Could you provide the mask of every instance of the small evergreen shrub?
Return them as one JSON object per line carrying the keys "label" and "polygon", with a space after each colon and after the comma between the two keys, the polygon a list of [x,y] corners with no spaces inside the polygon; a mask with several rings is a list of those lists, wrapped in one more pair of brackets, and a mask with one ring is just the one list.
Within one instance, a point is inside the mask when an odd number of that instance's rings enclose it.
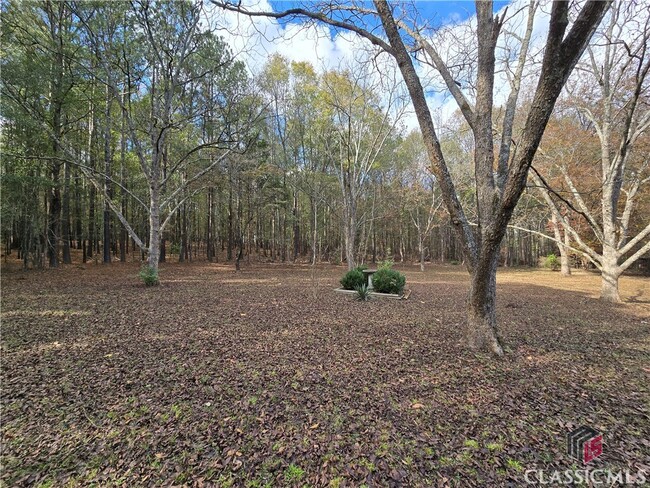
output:
{"label": "small evergreen shrub", "polygon": [[392,269],[392,268],[394,264],[394,260],[392,258],[388,258],[379,263],[378,269]]}
{"label": "small evergreen shrub", "polygon": [[139,276],[146,286],[155,286],[159,284],[158,272],[155,268],[145,265],[141,269]]}
{"label": "small evergreen shrub", "polygon": [[344,276],[340,281],[343,288],[347,290],[355,290],[356,288],[366,284],[366,279],[363,273],[362,268],[358,267],[347,272]]}
{"label": "small evergreen shrub", "polygon": [[404,289],[406,279],[404,275],[395,270],[386,268],[382,268],[373,274],[372,281],[374,290],[377,292],[384,293],[401,294]]}
{"label": "small evergreen shrub", "polygon": [[356,292],[357,292],[356,299],[358,301],[366,301],[370,300],[371,295],[370,294],[370,290],[365,284],[355,288]]}
{"label": "small evergreen shrub", "polygon": [[547,255],[544,262],[544,266],[549,269],[556,270],[560,268],[560,261],[557,256],[553,253]]}

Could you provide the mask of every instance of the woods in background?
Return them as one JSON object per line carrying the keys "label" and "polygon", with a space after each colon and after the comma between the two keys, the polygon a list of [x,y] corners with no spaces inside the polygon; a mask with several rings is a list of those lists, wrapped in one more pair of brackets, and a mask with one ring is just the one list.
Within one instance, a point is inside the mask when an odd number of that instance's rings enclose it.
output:
{"label": "woods in background", "polygon": [[[315,66],[273,55],[254,77],[206,22],[203,3],[177,2],[92,3],[47,1],[38,3],[7,3],[2,10],[2,238],[6,255],[17,253],[26,268],[73,263],[73,250],[78,250],[79,261],[146,260],[151,268],[166,260],[256,260],[363,263],[384,259],[453,262],[465,260],[420,134],[403,129],[407,108],[404,84],[394,76],[377,77],[369,60],[319,72]],[[583,88],[563,94],[534,165],[536,170],[518,204],[497,255],[501,266],[537,265],[540,257],[557,252],[568,262],[606,269],[608,284],[648,251],[648,85],[648,22],[637,25],[631,42],[617,42],[613,37],[629,36],[632,7],[619,4],[602,25],[599,39],[612,39],[612,47],[601,57],[602,43],[588,49],[575,75]],[[460,109],[437,134],[469,226],[480,224],[474,169],[475,139]],[[494,111],[495,126],[504,123],[510,132],[519,133],[523,123],[505,106]],[[517,92],[531,88],[519,72]],[[532,102],[523,94],[517,106]],[[495,145],[504,134],[494,132]]]}

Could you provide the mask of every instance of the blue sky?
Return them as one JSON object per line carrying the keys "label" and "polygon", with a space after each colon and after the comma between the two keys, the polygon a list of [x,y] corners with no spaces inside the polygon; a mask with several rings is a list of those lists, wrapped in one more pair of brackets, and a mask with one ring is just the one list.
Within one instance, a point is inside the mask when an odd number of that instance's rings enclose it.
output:
{"label": "blue sky", "polygon": [[[416,0],[415,4],[420,15],[436,24],[446,24],[450,22],[457,22],[462,21],[475,14],[475,2],[472,0],[424,0],[418,1]],[[287,0],[269,0],[275,11],[285,10],[294,7],[303,7],[310,2]],[[496,0],[494,3],[494,12],[509,4],[509,0]],[[371,2],[367,3],[371,6]]]}
{"label": "blue sky", "polygon": [[[417,1],[416,5],[423,17],[431,18],[450,19],[455,18],[461,21],[475,14],[475,2],[470,0],[458,1],[429,0],[425,1]],[[510,1],[494,1],[494,10],[495,12],[506,6]]]}

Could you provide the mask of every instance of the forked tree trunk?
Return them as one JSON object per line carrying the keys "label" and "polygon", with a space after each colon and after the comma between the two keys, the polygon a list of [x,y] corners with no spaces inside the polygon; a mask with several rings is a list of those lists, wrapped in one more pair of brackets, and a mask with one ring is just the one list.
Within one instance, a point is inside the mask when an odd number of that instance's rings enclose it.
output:
{"label": "forked tree trunk", "polygon": [[472,349],[480,351],[490,351],[499,356],[503,355],[503,351],[498,334],[496,314],[496,276],[498,260],[498,252],[494,256],[481,263],[471,271],[471,281],[467,311],[468,317],[467,342]]}

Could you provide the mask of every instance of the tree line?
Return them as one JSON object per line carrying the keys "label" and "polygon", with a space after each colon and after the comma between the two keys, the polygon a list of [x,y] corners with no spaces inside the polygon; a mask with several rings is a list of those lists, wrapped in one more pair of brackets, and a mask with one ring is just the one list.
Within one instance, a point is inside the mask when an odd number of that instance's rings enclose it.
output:
{"label": "tree line", "polygon": [[[563,273],[570,273],[570,262],[597,267],[603,275],[603,298],[618,300],[617,278],[648,252],[648,113],[648,21],[633,3],[587,2],[574,12],[563,2],[553,2],[542,59],[533,54],[533,27],[544,6],[535,0],[516,11],[494,15],[491,2],[478,2],[475,30],[454,38],[467,43],[465,52],[441,53],[435,33],[419,23],[413,7],[376,1],[373,10],[354,4],[342,13],[317,2],[286,12],[250,12],[239,4],[212,2],[220,7],[255,16],[306,18],[351,30],[369,41],[365,54],[335,69],[323,70],[273,54],[254,76],[205,19],[216,12],[202,2],[7,2],[2,8],[2,235],[6,255],[16,251],[27,268],[71,263],[76,249],[81,261],[145,260],[153,271],[166,259],[222,261],[267,260],[347,263],[348,267],[384,259],[464,263],[472,277],[469,312],[473,344],[500,354],[494,313],[495,277],[497,265],[535,265],[547,254],[560,253]],[[414,60],[432,71],[459,108],[442,126],[434,122]],[[505,72],[509,95],[501,105],[494,102],[496,72]],[[403,123],[414,108],[420,130],[407,132]],[[365,27],[354,20],[359,11],[372,18]],[[508,30],[515,20],[521,24],[517,36]],[[374,35],[379,24],[384,35]]]}

